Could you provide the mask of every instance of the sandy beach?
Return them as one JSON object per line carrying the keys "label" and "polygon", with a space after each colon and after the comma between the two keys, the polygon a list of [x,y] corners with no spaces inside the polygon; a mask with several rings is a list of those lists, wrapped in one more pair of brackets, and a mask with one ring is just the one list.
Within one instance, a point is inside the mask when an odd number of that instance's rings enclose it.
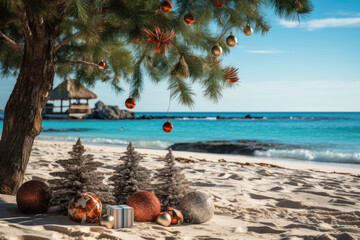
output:
{"label": "sandy beach", "polygon": [[[216,209],[213,219],[207,223],[196,225],[185,224],[168,228],[152,223],[135,223],[134,228],[119,230],[111,230],[95,225],[80,225],[71,221],[65,216],[58,216],[52,208],[48,213],[34,216],[21,213],[17,208],[15,196],[0,195],[0,239],[24,239],[28,240],[57,239],[193,239],[354,239],[360,239],[360,168],[352,167],[355,165],[334,165],[305,162],[293,162],[232,155],[211,154],[173,151],[179,166],[184,169],[186,176],[193,184],[192,189],[207,193],[214,201]],[[47,180],[52,178],[48,173],[59,170],[60,166],[54,161],[68,158],[67,152],[71,150],[73,142],[35,141],[25,177],[25,181],[33,179]],[[85,145],[88,154],[94,154],[96,160],[106,164],[100,169],[109,177],[124,151],[125,147]],[[167,152],[163,150],[137,149],[144,156],[143,165],[154,172],[163,166],[161,159]]]}

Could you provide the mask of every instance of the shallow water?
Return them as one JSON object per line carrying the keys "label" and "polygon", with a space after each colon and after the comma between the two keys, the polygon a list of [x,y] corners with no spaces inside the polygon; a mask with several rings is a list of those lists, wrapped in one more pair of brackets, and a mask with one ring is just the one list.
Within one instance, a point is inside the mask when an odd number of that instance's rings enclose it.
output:
{"label": "shallow water", "polygon": [[[188,112],[184,113],[172,113],[171,116],[180,116],[182,119],[171,119],[175,129],[169,134],[162,132],[162,125],[167,119],[151,120],[123,120],[119,121],[89,120],[76,120],[66,121],[44,120],[43,129],[76,129],[76,131],[58,132],[42,132],[38,139],[67,140],[75,141],[80,136],[84,143],[125,145],[132,140],[137,147],[165,149],[173,143],[215,140],[240,140],[244,139],[275,143],[304,145],[306,149],[293,149],[289,150],[279,149],[272,149],[266,152],[255,152],[259,156],[317,161],[352,163],[360,163],[360,113],[318,113],[314,112],[298,113],[285,112],[277,113],[264,112],[250,113],[251,116],[264,117],[260,119],[215,120],[217,115],[224,117],[243,117],[249,113],[239,112],[213,113],[199,112]],[[135,113],[139,115],[166,115],[166,113],[156,113]],[[207,117],[196,119],[190,119],[186,116]]]}

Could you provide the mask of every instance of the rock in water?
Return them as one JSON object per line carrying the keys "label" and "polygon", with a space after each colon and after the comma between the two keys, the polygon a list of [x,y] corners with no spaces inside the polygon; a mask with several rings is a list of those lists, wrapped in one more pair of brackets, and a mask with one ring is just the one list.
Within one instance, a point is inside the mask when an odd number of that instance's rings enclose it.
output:
{"label": "rock in water", "polygon": [[114,120],[123,119],[134,119],[135,115],[133,112],[130,112],[126,110],[120,110],[118,106],[109,106],[104,104],[104,103],[100,101],[95,104],[95,108],[93,109],[93,113],[91,118],[100,119],[110,119]]}
{"label": "rock in water", "polygon": [[192,223],[197,223],[195,224],[203,223],[210,220],[212,217],[214,213],[215,208],[212,200],[207,194],[200,192],[197,191],[189,193],[183,197],[179,205],[179,208],[182,213],[184,217],[185,222]]}

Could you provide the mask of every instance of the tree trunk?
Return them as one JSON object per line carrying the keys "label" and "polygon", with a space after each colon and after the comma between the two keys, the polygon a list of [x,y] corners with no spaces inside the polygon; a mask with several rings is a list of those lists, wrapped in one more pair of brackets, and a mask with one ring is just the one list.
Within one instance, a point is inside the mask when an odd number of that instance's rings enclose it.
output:
{"label": "tree trunk", "polygon": [[46,25],[42,22],[29,25],[33,31],[32,37],[25,39],[25,44],[22,62],[19,75],[15,86],[5,108],[2,137],[0,143],[0,193],[16,195],[17,190],[22,183],[25,172],[35,137],[40,134],[41,130],[42,120],[41,111],[47,100],[48,95],[52,88],[54,79],[55,69],[53,58],[54,46],[58,34],[55,27],[50,25]]}

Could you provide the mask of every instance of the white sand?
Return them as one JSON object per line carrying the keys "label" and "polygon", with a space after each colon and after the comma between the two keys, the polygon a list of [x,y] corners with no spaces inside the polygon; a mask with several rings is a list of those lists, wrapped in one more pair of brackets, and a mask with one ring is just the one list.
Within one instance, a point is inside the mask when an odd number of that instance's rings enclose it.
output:
{"label": "white sand", "polygon": [[[240,156],[183,152],[174,152],[175,156],[186,160],[177,164],[184,169],[187,178],[194,184],[192,188],[209,194],[214,201],[216,208],[216,212],[212,220],[204,224],[194,225],[186,224],[168,228],[152,223],[136,223],[132,229],[110,230],[94,225],[82,225],[72,222],[65,216],[58,216],[51,209],[47,214],[35,215],[25,215],[18,210],[14,196],[0,195],[0,239],[22,239],[26,240],[59,239],[177,239],[311,239],[325,240],[330,239],[360,239],[360,178],[352,175],[311,171],[306,169],[314,169],[331,172],[347,172],[360,175],[360,169],[345,165],[332,165],[297,162],[276,161],[264,159]],[[33,179],[47,180],[51,178],[50,172],[59,170],[60,166],[54,161],[68,157],[67,152],[71,150],[72,143],[36,141],[26,173],[25,181]],[[110,176],[115,165],[119,163],[119,158],[124,151],[125,147],[93,146],[86,145],[87,153],[94,154],[96,160],[106,164],[100,170]],[[155,171],[163,166],[162,162],[157,158],[165,156],[166,151],[159,150],[137,149],[137,151],[144,154],[143,166]],[[246,162],[253,163],[257,162],[270,163],[294,169],[287,169],[257,165],[242,165]],[[265,170],[272,175],[265,176]]]}

